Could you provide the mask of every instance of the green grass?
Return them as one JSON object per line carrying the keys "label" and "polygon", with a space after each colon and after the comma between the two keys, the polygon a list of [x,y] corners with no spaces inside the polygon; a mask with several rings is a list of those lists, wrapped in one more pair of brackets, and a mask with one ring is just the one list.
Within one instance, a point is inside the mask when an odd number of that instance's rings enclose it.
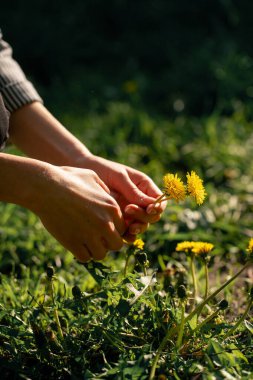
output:
{"label": "green grass", "polygon": [[[66,114],[61,115],[61,121],[96,154],[124,163],[144,171],[162,187],[162,176],[167,172],[178,172],[181,176],[194,169],[205,181],[208,197],[203,206],[197,207],[188,201],[182,204],[169,203],[161,221],[144,233],[145,249],[149,263],[146,276],[143,266],[143,258],[138,251],[130,257],[127,277],[123,276],[127,247],[120,252],[111,252],[102,264],[85,267],[77,263],[43,228],[36,216],[22,208],[11,205],[0,204],[0,267],[1,274],[0,293],[0,366],[3,378],[30,379],[56,378],[61,379],[148,379],[154,358],[168,330],[180,324],[181,319],[180,300],[177,295],[177,288],[183,283],[190,298],[192,282],[189,272],[189,264],[184,253],[175,252],[176,244],[183,240],[204,240],[216,245],[209,264],[211,292],[225,281],[227,277],[242,267],[249,238],[253,235],[253,200],[252,123],[247,122],[242,109],[229,118],[214,115],[201,119],[179,117],[172,121],[158,115],[153,115],[124,103],[110,103],[105,113],[75,116]],[[224,342],[224,337],[243,313],[248,303],[248,294],[252,285],[252,276],[250,269],[209,303],[209,309],[203,309],[200,321],[216,310],[217,303],[225,296],[230,308],[219,312],[219,319],[210,321],[195,333],[196,322],[194,318],[185,324],[183,334],[183,348],[176,347],[177,334],[167,341],[157,363],[156,375],[168,379],[249,379],[252,375],[253,320],[250,311],[245,322]],[[197,263],[197,274],[200,296],[204,294],[204,271],[201,264]],[[46,272],[47,266],[54,266],[55,272],[53,301]],[[63,334],[63,340],[56,325],[55,310],[57,310]],[[176,294],[170,294],[172,288]]]}

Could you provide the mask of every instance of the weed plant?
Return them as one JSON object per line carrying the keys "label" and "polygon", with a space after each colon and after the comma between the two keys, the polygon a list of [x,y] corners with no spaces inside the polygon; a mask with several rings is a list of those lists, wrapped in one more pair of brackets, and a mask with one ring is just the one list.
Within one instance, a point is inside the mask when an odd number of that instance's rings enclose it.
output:
{"label": "weed plant", "polygon": [[[252,268],[251,264],[253,227],[252,222],[253,189],[252,184],[252,126],[239,111],[230,119],[212,116],[202,121],[178,118],[173,123],[131,108],[127,104],[110,104],[106,115],[89,115],[84,121],[65,115],[63,119],[72,123],[75,133],[88,142],[93,151],[133,165],[154,177],[160,185],[163,173],[177,171],[180,175],[193,169],[205,179],[207,197],[204,206],[197,207],[189,197],[184,203],[170,201],[161,222],[151,227],[143,237],[144,245],[140,240],[118,252],[111,252],[103,263],[79,264],[50,237],[33,214],[13,205],[0,204],[0,358],[1,378],[6,379],[160,379],[251,379],[253,374]],[[112,142],[109,138],[111,129],[116,131]],[[108,127],[106,136],[101,132]]]}

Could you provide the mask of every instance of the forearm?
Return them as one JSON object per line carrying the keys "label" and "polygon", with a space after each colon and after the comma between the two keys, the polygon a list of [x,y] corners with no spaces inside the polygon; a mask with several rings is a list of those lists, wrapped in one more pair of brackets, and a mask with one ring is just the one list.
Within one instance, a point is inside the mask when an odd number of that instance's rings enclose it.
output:
{"label": "forearm", "polygon": [[48,165],[39,161],[22,157],[1,153],[0,154],[0,176],[1,180],[0,193],[0,201],[17,204],[32,210],[36,210],[36,205],[40,195],[43,191],[43,184]]}
{"label": "forearm", "polygon": [[68,131],[61,124],[43,105],[38,102],[34,102],[21,108],[13,113],[10,118],[10,127],[9,132],[11,141],[28,156],[39,160],[48,162],[57,165],[62,165],[75,166],[81,157],[85,157],[91,155],[88,149],[76,138]]}

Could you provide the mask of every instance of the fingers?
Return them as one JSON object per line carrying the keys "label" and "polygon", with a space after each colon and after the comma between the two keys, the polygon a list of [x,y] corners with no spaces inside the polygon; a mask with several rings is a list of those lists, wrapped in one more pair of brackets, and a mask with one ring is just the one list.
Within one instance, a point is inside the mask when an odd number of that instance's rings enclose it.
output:
{"label": "fingers", "polygon": [[151,178],[143,173],[138,171],[131,168],[127,168],[127,171],[130,178],[142,192],[149,196],[149,197],[156,198],[161,195],[162,195],[162,192],[152,180]]}
{"label": "fingers", "polygon": [[136,239],[136,235],[131,234],[128,232],[126,232],[124,236],[124,240],[129,243],[133,243]]}
{"label": "fingers", "polygon": [[91,259],[96,260],[103,260],[105,257],[108,250],[102,242],[101,238],[99,239],[89,239],[88,242],[84,243],[83,244],[83,245],[87,250],[89,254]]}
{"label": "fingers", "polygon": [[79,246],[74,248],[70,249],[73,254],[77,260],[83,263],[90,261],[92,258],[91,252],[90,251],[86,245],[87,244],[83,244]]}
{"label": "fingers", "polygon": [[127,217],[131,217],[132,220],[138,221],[144,223],[153,223],[157,222],[160,218],[160,212],[161,214],[160,208],[161,207],[157,208],[152,207],[151,209],[152,213],[147,213],[145,209],[142,208],[131,204],[126,207],[124,211]]}
{"label": "fingers", "polygon": [[109,234],[105,237],[101,237],[100,239],[93,239],[83,243],[79,246],[74,248],[73,247],[69,248],[77,259],[79,261],[83,263],[92,260],[98,261],[104,259],[109,249],[110,250],[120,250],[123,245],[123,240],[120,235],[114,234]]}
{"label": "fingers", "polygon": [[122,214],[122,212],[117,202],[113,199],[112,200],[111,199],[112,203],[109,207],[110,207],[111,219],[107,222],[109,229],[110,233],[112,230],[114,235],[115,233],[115,237],[117,236],[121,236],[125,233],[126,229],[126,224]]}
{"label": "fingers", "polygon": [[160,214],[165,210],[167,203],[166,201],[163,202],[155,204],[153,203],[147,206],[146,210],[147,214],[151,215],[155,215]]}
{"label": "fingers", "polygon": [[96,175],[96,182],[109,194],[110,194],[110,190],[109,189],[103,181]]}
{"label": "fingers", "polygon": [[145,232],[149,226],[149,223],[143,223],[137,222],[133,222],[133,223],[129,225],[128,232],[133,235],[137,235]]}
{"label": "fingers", "polygon": [[154,202],[155,198],[148,196],[146,193],[139,189],[138,183],[136,184],[131,180],[126,171],[124,172],[123,172],[118,175],[117,184],[117,192],[118,192],[124,196],[124,197],[128,202],[129,203],[136,204],[142,207],[146,207],[150,203]]}
{"label": "fingers", "polygon": [[124,228],[121,229],[121,232],[119,232],[118,228],[111,222],[110,221],[107,227],[104,232],[105,234],[102,238],[102,240],[107,248],[111,250],[119,250],[121,249],[123,245],[123,241],[122,237],[124,234],[126,230],[125,223],[124,224]]}
{"label": "fingers", "polygon": [[[95,237],[89,236],[84,237],[81,245],[75,250],[71,250],[77,259],[82,262],[86,262],[90,260],[103,260],[109,250],[120,250],[123,245],[123,241],[122,237],[117,230],[113,222],[109,222],[104,225],[103,231],[103,235],[98,236],[102,231],[96,233]],[[122,236],[125,231],[125,225],[122,231]]]}

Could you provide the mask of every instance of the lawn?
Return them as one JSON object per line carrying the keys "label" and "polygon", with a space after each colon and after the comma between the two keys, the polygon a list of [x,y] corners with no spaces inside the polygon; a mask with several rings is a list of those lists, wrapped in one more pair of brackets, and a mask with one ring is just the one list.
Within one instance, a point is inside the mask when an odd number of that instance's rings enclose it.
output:
{"label": "lawn", "polygon": [[[102,111],[76,114],[56,111],[62,122],[96,154],[134,167],[148,174],[163,188],[163,176],[169,172],[185,178],[187,173],[193,170],[203,179],[207,194],[205,202],[199,206],[189,198],[181,202],[169,201],[161,220],[140,237],[145,247],[127,245],[119,252],[111,252],[103,262],[81,265],[47,233],[35,215],[19,207],[0,203],[0,364],[3,379],[139,379],[246,379],[253,377],[253,333],[252,302],[253,270],[249,263],[251,250],[246,251],[253,234],[253,142],[252,123],[247,120],[243,106],[239,104],[232,115],[226,117],[215,113],[201,118],[179,116],[174,118],[147,112],[131,103],[114,101],[107,104]],[[215,247],[202,257],[178,250],[178,244],[184,241],[199,241],[211,243]],[[242,273],[230,283],[232,276],[245,267]],[[209,289],[205,289],[207,274],[209,279]],[[15,152],[11,146],[6,151]]]}

